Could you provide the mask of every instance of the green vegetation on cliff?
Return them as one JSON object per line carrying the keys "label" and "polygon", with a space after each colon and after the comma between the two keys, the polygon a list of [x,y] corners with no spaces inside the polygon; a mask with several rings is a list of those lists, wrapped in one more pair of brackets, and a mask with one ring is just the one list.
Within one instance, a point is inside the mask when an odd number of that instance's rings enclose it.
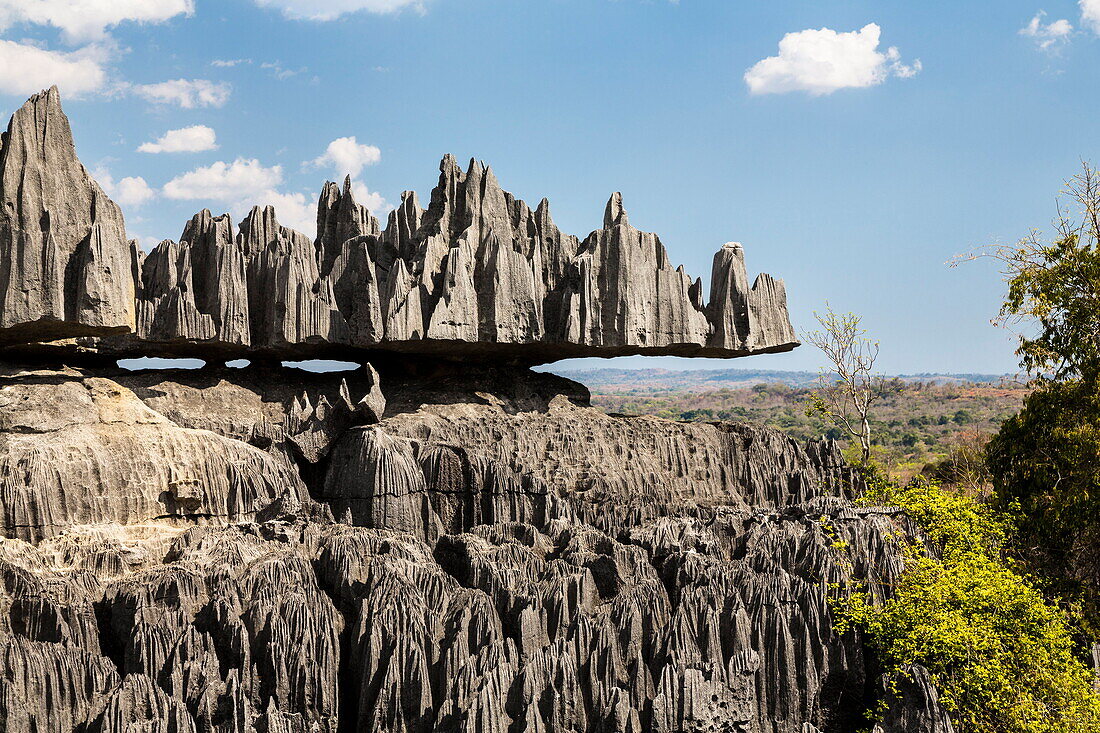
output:
{"label": "green vegetation on cliff", "polygon": [[1028,396],[1022,410],[1006,422],[989,444],[988,464],[995,481],[994,501],[998,507],[1019,507],[1012,551],[1031,571],[1043,578],[1049,595],[1060,599],[1067,608],[1080,609],[1088,635],[1095,640],[1100,632],[1100,391],[1094,383],[1078,380],[1046,383]]}
{"label": "green vegetation on cliff", "polygon": [[1092,690],[1092,673],[1076,657],[1070,627],[1062,613],[1044,598],[1028,578],[1019,574],[1001,558],[1010,524],[976,499],[943,489],[922,477],[903,485],[875,475],[861,503],[896,505],[905,510],[927,539],[927,544],[911,542],[906,551],[906,569],[892,597],[879,606],[860,593],[836,604],[841,627],[853,623],[869,634],[888,671],[899,673],[904,664],[920,664],[927,668],[958,733],[1059,733],[1073,731],[1100,731],[1100,698]]}

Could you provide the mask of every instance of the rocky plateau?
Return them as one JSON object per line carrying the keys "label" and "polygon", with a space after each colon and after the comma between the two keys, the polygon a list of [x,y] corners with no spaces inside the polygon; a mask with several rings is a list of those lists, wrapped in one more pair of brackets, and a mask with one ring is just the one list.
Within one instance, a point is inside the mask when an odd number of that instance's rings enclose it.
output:
{"label": "rocky plateau", "polygon": [[[728,245],[716,254],[707,303],[700,282],[671,267],[659,238],[631,227],[617,194],[609,202],[603,228],[581,241],[554,228],[545,200],[534,211],[501,190],[490,169],[445,158],[427,210],[407,193],[383,230],[345,185],[326,184],[320,199],[316,241],[279,225],[271,208],[254,209],[236,231],[227,216],[195,215],[178,243],[166,240],[146,255],[126,239],[122,214],[81,166],[55,89],[28,100],[0,141],[0,574],[0,733],[462,731],[500,733],[661,732],[840,733],[873,726],[878,733],[946,733],[953,728],[924,669],[887,679],[860,632],[835,628],[830,600],[861,588],[882,602],[904,568],[903,543],[920,535],[897,508],[856,506],[862,482],[830,441],[800,442],[751,424],[703,424],[604,414],[591,407],[584,386],[528,366],[571,356],[659,353],[734,357],[795,347],[782,282],[762,275],[749,287],[740,246]],[[113,362],[131,355],[203,357],[202,369],[126,370]],[[325,357],[357,362],[357,369],[319,374],[279,365],[280,360]],[[253,361],[243,369],[221,363],[242,356]]]}

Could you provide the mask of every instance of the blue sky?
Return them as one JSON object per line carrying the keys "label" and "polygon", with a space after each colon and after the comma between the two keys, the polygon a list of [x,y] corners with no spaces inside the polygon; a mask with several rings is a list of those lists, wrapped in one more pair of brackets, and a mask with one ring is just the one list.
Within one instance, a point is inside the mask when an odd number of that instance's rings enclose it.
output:
{"label": "blue sky", "polygon": [[[416,189],[425,205],[443,153],[490,162],[505,188],[532,203],[546,195],[558,226],[582,236],[599,224],[609,193],[621,190],[633,224],[660,234],[673,259],[707,280],[712,254],[727,240],[743,241],[750,269],[785,278],[795,327],[806,330],[824,303],[859,313],[882,346],[881,366],[889,372],[1014,372],[1013,337],[989,324],[1004,288],[991,262],[947,268],[952,255],[992,241],[1011,241],[1050,221],[1060,183],[1097,154],[1100,0],[968,2],[734,2],[730,0],[345,0],[323,3],[288,0],[0,0],[0,106],[8,114],[35,88],[59,82],[81,157],[122,203],[131,235],[147,243],[178,237],[186,218],[203,207],[239,213],[252,203],[274,203],[284,223],[308,228],[314,199],[324,180],[354,172],[358,190],[382,218],[403,189]],[[784,369],[816,369],[820,357],[806,346],[791,354],[761,357],[727,366]],[[673,366],[679,362],[661,359],[620,364]]]}

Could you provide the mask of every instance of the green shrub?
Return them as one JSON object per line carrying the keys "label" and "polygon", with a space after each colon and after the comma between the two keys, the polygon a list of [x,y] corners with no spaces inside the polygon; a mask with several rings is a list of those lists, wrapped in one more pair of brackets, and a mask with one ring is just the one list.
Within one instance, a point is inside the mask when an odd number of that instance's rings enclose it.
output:
{"label": "green shrub", "polygon": [[1016,573],[1000,559],[1008,524],[970,497],[948,492],[922,477],[903,486],[875,476],[862,503],[899,505],[925,534],[929,544],[907,542],[906,568],[891,598],[877,607],[862,593],[838,603],[838,625],[842,628],[854,623],[868,633],[888,671],[898,671],[901,665],[915,663],[927,668],[959,733],[1068,733],[1072,731],[1100,731],[1100,698],[1092,690],[1092,673],[1075,656],[1069,625],[1060,610],[1046,602],[1026,578]]}

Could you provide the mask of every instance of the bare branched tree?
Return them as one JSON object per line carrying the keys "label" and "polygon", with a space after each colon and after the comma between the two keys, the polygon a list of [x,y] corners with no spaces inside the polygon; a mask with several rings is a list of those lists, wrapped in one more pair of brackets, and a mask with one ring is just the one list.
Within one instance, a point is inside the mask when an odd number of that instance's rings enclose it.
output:
{"label": "bare branched tree", "polygon": [[859,441],[864,462],[870,458],[872,440],[870,418],[872,405],[888,393],[890,383],[886,377],[874,373],[874,365],[879,353],[879,343],[866,338],[866,331],[861,326],[861,317],[851,313],[837,314],[827,303],[825,313],[813,313],[822,329],[807,333],[805,337],[808,342],[821,349],[831,364],[831,369],[822,369],[816,387],[811,393],[810,413],[819,415],[832,422]]}

